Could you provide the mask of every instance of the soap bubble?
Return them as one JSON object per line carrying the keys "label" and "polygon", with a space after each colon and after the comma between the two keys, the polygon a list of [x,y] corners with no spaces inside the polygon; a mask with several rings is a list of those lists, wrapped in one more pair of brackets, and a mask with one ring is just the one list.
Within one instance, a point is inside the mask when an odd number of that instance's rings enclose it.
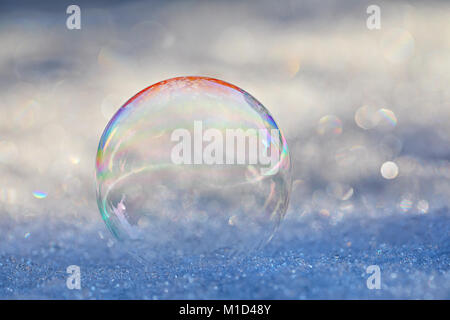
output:
{"label": "soap bubble", "polygon": [[142,256],[150,258],[162,254],[186,255],[219,252],[240,253],[259,248],[268,242],[274,235],[287,210],[292,183],[290,158],[286,141],[269,112],[252,96],[238,87],[216,79],[200,77],[179,77],[160,82],[141,91],[125,103],[111,119],[104,131],[99,144],[96,161],[97,201],[102,217],[109,229],[116,238],[128,244]]}
{"label": "soap bubble", "polygon": [[378,124],[379,120],[379,116],[377,112],[377,109],[371,106],[365,105],[364,105],[357,110],[354,118],[356,123],[360,128],[368,130],[373,128]]}
{"label": "soap bubble", "polygon": [[342,132],[342,124],[341,120],[337,117],[333,115],[329,115],[322,117],[319,121],[317,128],[317,132],[321,135],[340,135]]}
{"label": "soap bubble", "polygon": [[386,129],[393,129],[397,124],[397,118],[394,112],[391,110],[384,108],[382,108],[378,110],[378,114],[380,115],[380,120],[378,124],[381,128]]}

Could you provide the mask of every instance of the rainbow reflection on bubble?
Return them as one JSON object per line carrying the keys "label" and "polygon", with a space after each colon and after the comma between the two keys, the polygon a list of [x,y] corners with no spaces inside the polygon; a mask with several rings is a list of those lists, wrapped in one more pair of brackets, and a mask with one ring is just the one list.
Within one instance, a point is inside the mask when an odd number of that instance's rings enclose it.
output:
{"label": "rainbow reflection on bubble", "polygon": [[380,115],[382,120],[383,120],[387,123],[392,127],[395,127],[397,124],[397,118],[394,112],[391,110],[384,108],[382,108],[378,110],[378,114]]}
{"label": "rainbow reflection on bubble", "polygon": [[332,115],[328,115],[323,117],[319,120],[317,128],[317,132],[321,135],[340,135],[342,132],[342,121],[336,116]]}
{"label": "rainbow reflection on bubble", "polygon": [[[216,250],[230,250],[234,252],[241,252],[260,247],[272,238],[287,210],[292,183],[290,159],[286,141],[273,118],[264,106],[242,89],[220,80],[203,77],[179,77],[160,82],[141,91],[125,103],[110,120],[100,140],[96,159],[97,201],[102,216],[109,229],[117,238],[140,248],[140,253],[145,252],[147,256],[162,250],[146,250],[150,248],[159,248],[168,253],[209,252]],[[277,156],[274,163],[250,162],[227,164],[229,153],[236,155],[243,151],[245,159],[250,159],[250,142],[256,132],[267,132],[265,139],[258,147],[259,152]],[[183,145],[182,157],[192,152],[192,158],[205,157],[205,151],[214,144],[214,157],[223,161],[211,162],[174,163],[172,155],[177,144]],[[248,133],[243,143],[249,143],[240,151],[238,139],[232,150],[225,147],[226,142],[217,137],[227,137],[228,130],[241,130]],[[181,129],[188,136],[181,141],[174,141],[174,132]],[[196,139],[197,125],[201,121],[202,127],[200,143]],[[207,138],[205,133],[213,129],[216,136]],[[274,129],[277,135],[270,134]]]}
{"label": "rainbow reflection on bubble", "polygon": [[40,191],[36,191],[32,192],[33,196],[37,199],[43,199],[47,197],[47,193]]}

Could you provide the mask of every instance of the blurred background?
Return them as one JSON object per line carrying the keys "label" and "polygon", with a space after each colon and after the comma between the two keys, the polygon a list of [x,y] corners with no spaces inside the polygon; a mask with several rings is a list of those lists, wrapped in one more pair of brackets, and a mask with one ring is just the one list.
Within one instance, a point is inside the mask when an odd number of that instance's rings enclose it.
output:
{"label": "blurred background", "polygon": [[[1,1],[0,6],[0,260],[0,298],[93,298],[312,298],[450,298],[449,252],[450,156],[450,4],[446,1],[275,1],[76,1]],[[113,261],[114,241],[102,223],[95,199],[95,157],[98,142],[105,126],[117,109],[138,91],[158,81],[182,75],[199,75],[213,77],[235,84],[251,94],[270,110],[287,139],[291,154],[294,180],[290,208],[274,245],[274,252],[302,251],[301,263],[306,279],[314,263],[309,261],[305,241],[318,241],[324,246],[313,249],[332,254],[324,257],[310,251],[309,258],[324,265],[322,272],[308,277],[320,279],[337,264],[334,251],[355,250],[337,272],[352,270],[351,263],[360,263],[362,268],[352,271],[356,279],[323,282],[315,292],[313,281],[289,287],[293,280],[280,281],[280,287],[263,290],[274,278],[262,278],[251,291],[238,290],[242,278],[227,289],[218,285],[217,291],[195,291],[196,276],[189,274],[177,292],[170,276],[173,270],[168,264],[163,276],[154,274],[151,288],[133,287],[130,278],[118,289],[105,279],[102,295],[94,283],[81,293],[67,290],[63,281],[66,265],[99,259],[88,249],[96,242],[103,255],[101,259]],[[374,263],[371,254],[388,248],[391,260],[389,277],[392,290],[374,293],[365,288],[364,260]],[[66,9],[71,3],[81,7],[81,30],[68,30]],[[381,10],[381,29],[369,30],[367,6],[377,4]],[[259,262],[271,271],[270,264],[287,263],[268,255]],[[413,247],[429,263],[424,267],[419,258],[405,261]],[[407,280],[397,283],[402,263],[410,268]],[[102,276],[92,267],[92,275],[85,279],[93,283]],[[67,257],[71,249],[78,253],[71,263]],[[386,236],[379,235],[391,225],[394,230]],[[207,287],[213,281],[197,274]],[[131,289],[120,291],[127,282]],[[238,266],[228,266],[233,274]]]}

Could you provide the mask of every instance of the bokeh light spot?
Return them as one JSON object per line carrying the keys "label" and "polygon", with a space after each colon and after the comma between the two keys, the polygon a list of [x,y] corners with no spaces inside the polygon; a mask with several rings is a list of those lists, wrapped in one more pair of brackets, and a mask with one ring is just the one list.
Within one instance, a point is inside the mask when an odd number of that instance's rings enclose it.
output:
{"label": "bokeh light spot", "polygon": [[337,116],[333,115],[326,115],[319,120],[317,128],[317,132],[321,135],[339,135],[343,132],[342,122]]}
{"label": "bokeh light spot", "polygon": [[429,204],[427,200],[420,200],[419,202],[418,200],[417,207],[418,211],[425,214],[428,213],[429,209]]}
{"label": "bokeh light spot", "polygon": [[389,180],[394,179],[398,176],[399,170],[399,169],[396,163],[392,161],[388,161],[384,163],[383,163],[380,170],[383,177],[384,178]]}

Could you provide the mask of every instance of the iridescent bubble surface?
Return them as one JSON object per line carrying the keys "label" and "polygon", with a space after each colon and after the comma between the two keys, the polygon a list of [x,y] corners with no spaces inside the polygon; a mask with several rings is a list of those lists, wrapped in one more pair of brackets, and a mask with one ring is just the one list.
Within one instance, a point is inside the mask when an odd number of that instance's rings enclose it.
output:
{"label": "iridescent bubble surface", "polygon": [[333,115],[328,115],[323,117],[319,120],[319,122],[317,128],[317,132],[321,135],[340,135],[342,132],[342,121],[337,117]]}
{"label": "iridescent bubble surface", "polygon": [[[235,86],[217,79],[198,77],[179,77],[160,82],[141,91],[125,103],[116,113],[106,127],[100,141],[96,160],[97,200],[100,212],[106,224],[115,237],[129,243],[147,257],[161,253],[180,254],[204,253],[222,250],[241,252],[260,247],[272,238],[287,210],[292,183],[290,159],[286,140],[267,109],[248,93]],[[236,137],[233,148],[228,148],[229,132],[245,132],[244,149]],[[261,161],[269,153],[275,161]],[[253,142],[257,142],[257,148],[253,149]]]}
{"label": "iridescent bubble surface", "polygon": [[36,199],[45,199],[47,197],[47,193],[40,191],[35,191],[34,190],[33,195]]}

